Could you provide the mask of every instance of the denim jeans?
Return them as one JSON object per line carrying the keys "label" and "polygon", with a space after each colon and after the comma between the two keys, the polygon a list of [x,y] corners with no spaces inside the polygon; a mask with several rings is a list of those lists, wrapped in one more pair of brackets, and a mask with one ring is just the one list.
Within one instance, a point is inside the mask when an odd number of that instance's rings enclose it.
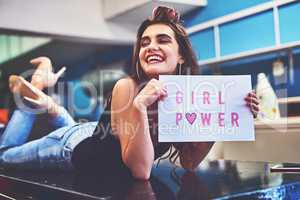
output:
{"label": "denim jeans", "polygon": [[25,169],[56,169],[69,170],[73,169],[71,161],[72,152],[76,145],[86,138],[92,135],[95,128],[96,128],[97,122],[88,122],[83,124],[79,124],[74,121],[67,111],[63,109],[62,114],[57,117],[51,118],[51,122],[56,130],[41,138],[33,141],[27,142],[27,140],[36,117],[34,114],[19,110],[15,110],[9,122],[0,139],[0,166],[5,167],[9,167]]}

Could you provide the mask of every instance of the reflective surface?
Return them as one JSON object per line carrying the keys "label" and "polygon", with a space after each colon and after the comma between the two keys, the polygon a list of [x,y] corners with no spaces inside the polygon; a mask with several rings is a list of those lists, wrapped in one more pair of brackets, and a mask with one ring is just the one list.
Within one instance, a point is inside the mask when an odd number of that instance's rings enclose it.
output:
{"label": "reflective surface", "polygon": [[14,171],[0,170],[0,193],[7,195],[14,198],[47,199],[152,199],[221,199],[300,199],[300,174],[292,174],[270,173],[270,168],[274,164],[259,162],[248,162],[230,161],[218,160],[220,161],[206,162],[202,163],[198,169],[194,172],[188,172],[171,164],[167,161],[163,161],[158,167],[153,167],[152,174],[150,181],[138,181],[131,178],[124,174],[124,176],[119,174],[116,176],[112,173],[108,172],[104,175],[99,176],[95,175],[87,175],[63,172]]}

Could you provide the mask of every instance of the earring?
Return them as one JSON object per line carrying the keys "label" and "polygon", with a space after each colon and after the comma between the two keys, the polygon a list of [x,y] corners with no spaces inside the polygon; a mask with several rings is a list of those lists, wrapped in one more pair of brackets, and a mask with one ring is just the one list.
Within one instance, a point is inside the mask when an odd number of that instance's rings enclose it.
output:
{"label": "earring", "polygon": [[142,80],[140,78],[138,67],[139,69],[138,64],[138,63],[137,61],[135,68],[136,66],[136,71],[138,79],[138,80]]}
{"label": "earring", "polygon": [[182,69],[181,66],[182,68],[182,63],[179,63],[178,75],[181,75],[182,73]]}

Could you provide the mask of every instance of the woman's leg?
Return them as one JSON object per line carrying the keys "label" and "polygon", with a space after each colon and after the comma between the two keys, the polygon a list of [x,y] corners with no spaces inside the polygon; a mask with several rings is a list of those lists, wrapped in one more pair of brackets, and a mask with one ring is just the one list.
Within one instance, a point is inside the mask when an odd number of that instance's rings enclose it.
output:
{"label": "woman's leg", "polygon": [[68,170],[73,169],[71,158],[73,150],[78,143],[88,137],[91,136],[97,124],[95,123],[87,123],[83,124],[77,124],[72,126],[64,127],[60,128],[41,138],[27,143],[20,146],[10,148],[0,153],[0,165],[4,167],[9,167],[25,169],[59,169]]}
{"label": "woman's leg", "polygon": [[76,123],[69,113],[68,112],[64,107],[59,106],[59,111],[57,115],[51,115],[49,116],[50,122],[53,126],[55,128],[60,128],[66,126],[70,126],[76,124]]}
{"label": "woman's leg", "polygon": [[12,75],[11,77],[10,75],[10,80],[11,90],[15,93],[19,93],[25,99],[39,110],[45,112],[49,114],[50,121],[54,127],[55,128],[59,128],[70,125],[74,125],[76,123],[75,122],[70,115],[63,107],[59,105],[49,96],[44,93],[32,84],[27,81],[23,78],[19,76],[16,76]]}
{"label": "woman's leg", "polygon": [[59,129],[58,129],[48,135],[36,140],[28,142],[22,145],[10,148],[0,153],[0,165],[3,167],[10,167],[18,169],[45,169],[43,168],[52,169],[58,169],[63,167],[60,166],[65,166],[64,168],[67,168],[70,159],[67,151],[66,154],[63,148],[62,141],[60,138],[72,127],[64,127]]}
{"label": "woman's leg", "polygon": [[25,143],[31,131],[34,122],[36,117],[35,114],[20,110],[15,110],[9,122],[0,139],[0,151],[7,148],[20,145]]}

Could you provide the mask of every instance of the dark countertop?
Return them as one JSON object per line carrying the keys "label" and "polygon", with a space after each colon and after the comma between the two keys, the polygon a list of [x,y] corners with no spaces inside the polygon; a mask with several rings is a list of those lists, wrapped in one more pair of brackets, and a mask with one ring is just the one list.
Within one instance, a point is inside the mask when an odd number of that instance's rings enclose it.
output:
{"label": "dark countertop", "polygon": [[158,167],[153,167],[152,174],[149,181],[140,181],[134,180],[126,176],[115,176],[109,173],[107,176],[83,175],[67,172],[43,171],[26,171],[0,170],[0,193],[16,199],[122,199],[189,199],[193,200],[202,199],[300,199],[300,174],[292,174],[270,173],[270,167],[275,164],[260,162],[253,162],[231,161],[218,160],[211,162],[203,162],[195,172],[188,172],[171,164],[167,161],[162,161]]}

